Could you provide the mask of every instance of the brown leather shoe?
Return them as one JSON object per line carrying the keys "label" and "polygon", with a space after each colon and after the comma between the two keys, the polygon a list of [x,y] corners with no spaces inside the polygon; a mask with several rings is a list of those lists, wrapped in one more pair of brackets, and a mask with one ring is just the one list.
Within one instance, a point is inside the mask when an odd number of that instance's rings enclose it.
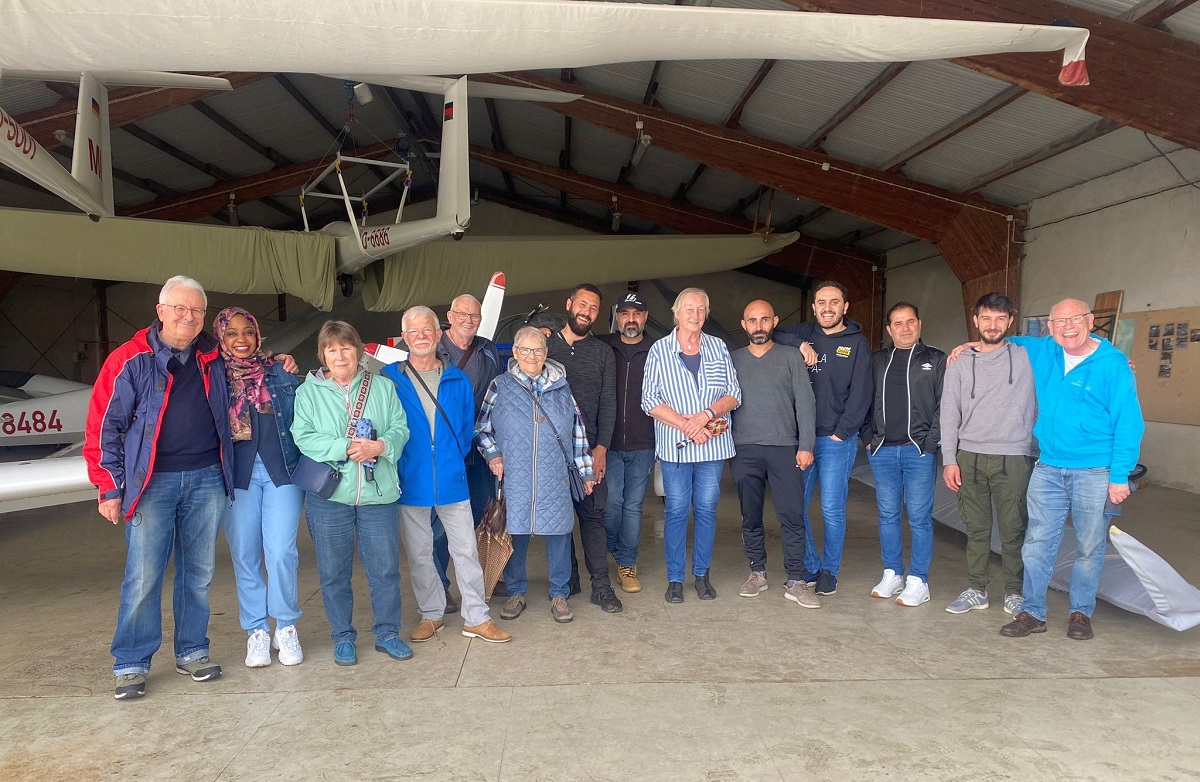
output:
{"label": "brown leather shoe", "polygon": [[515,595],[509,597],[502,609],[500,615],[502,620],[513,620],[520,616],[526,608],[526,600],[524,595]]}
{"label": "brown leather shoe", "polygon": [[1093,638],[1094,634],[1089,617],[1081,612],[1073,612],[1070,614],[1067,634],[1068,638],[1076,640],[1089,640]]}
{"label": "brown leather shoe", "polygon": [[558,623],[570,623],[573,619],[573,613],[568,604],[567,598],[561,596],[557,596],[552,599],[550,607],[553,619]]}
{"label": "brown leather shoe", "polygon": [[476,626],[464,626],[462,630],[462,635],[471,638],[477,638],[490,643],[504,643],[509,642],[512,638],[510,634],[502,630],[490,619],[481,624]]}
{"label": "brown leather shoe", "polygon": [[1032,634],[1046,632],[1046,622],[1037,619],[1027,612],[1021,611],[1015,616],[1013,621],[1003,626],[1000,630],[1000,634],[1009,637],[1025,637]]}
{"label": "brown leather shoe", "polygon": [[411,636],[411,640],[418,643],[427,641],[433,638],[438,631],[444,626],[444,622],[440,620],[436,620],[422,619],[414,629]]}
{"label": "brown leather shoe", "polygon": [[457,600],[452,595],[448,587],[445,591],[446,604],[445,607],[445,613],[450,614],[456,613],[460,610],[460,606]]}

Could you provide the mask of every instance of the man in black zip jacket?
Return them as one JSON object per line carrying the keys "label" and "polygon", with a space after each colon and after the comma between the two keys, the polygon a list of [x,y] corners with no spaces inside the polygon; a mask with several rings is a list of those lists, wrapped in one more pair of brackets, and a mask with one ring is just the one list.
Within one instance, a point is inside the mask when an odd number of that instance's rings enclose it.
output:
{"label": "man in black zip jacket", "polygon": [[[870,346],[859,324],[848,317],[847,289],[836,281],[822,281],[814,287],[813,312],[816,320],[776,329],[773,339],[780,344],[796,346],[808,341],[816,352],[816,361],[809,368],[816,406],[814,465],[804,472],[805,569],[815,576],[817,595],[835,595],[846,529],[846,510],[849,476],[857,454],[857,438],[869,412],[873,393],[870,369]],[[815,546],[808,510],[817,481],[821,484],[821,507],[823,522],[823,551]]]}
{"label": "man in black zip jacket", "polygon": [[[940,439],[940,404],[947,356],[940,349],[920,343],[921,323],[916,305],[900,301],[886,313],[886,327],[894,346],[876,352],[871,358],[875,392],[872,415],[863,431],[876,486],[881,552],[885,570],[881,580],[872,591],[873,598],[895,599],[902,606],[917,606],[929,601],[928,573],[933,551],[932,509],[937,475],[936,455]],[[902,562],[901,514],[907,505],[911,537],[910,566],[906,580]]]}
{"label": "man in black zip jacket", "polygon": [[616,419],[608,461],[608,495],[604,513],[609,551],[618,564],[618,582],[625,593],[635,593],[641,590],[636,567],[642,518],[642,507],[648,479],[653,465],[655,440],[653,419],[641,409],[641,396],[644,371],[651,344],[644,331],[648,316],[647,307],[636,292],[629,292],[623,297],[616,310],[617,332],[599,336],[613,348],[616,365]]}

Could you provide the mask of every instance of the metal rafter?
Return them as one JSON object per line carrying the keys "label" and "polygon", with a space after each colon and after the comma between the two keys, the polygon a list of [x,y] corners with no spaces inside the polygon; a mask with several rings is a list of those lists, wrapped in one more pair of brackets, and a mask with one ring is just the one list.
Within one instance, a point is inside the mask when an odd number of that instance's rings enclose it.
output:
{"label": "metal rafter", "polygon": [[891,63],[865,86],[849,101],[845,104],[825,123],[806,139],[802,146],[807,149],[815,150],[820,149],[829,135],[840,125],[904,71],[910,63]]}
{"label": "metal rafter", "polygon": [[[777,60],[764,60],[754,75],[745,87],[741,96],[727,117],[723,124],[726,128],[739,128],[741,118],[748,103],[775,65]],[[688,181],[679,187],[674,196],[675,200],[684,202],[690,189],[694,186],[707,167],[704,163],[700,163],[697,167]]]}
{"label": "metal rafter", "polygon": [[1146,26],[1054,0],[786,0],[791,4],[809,11],[887,15],[923,18],[947,18],[994,22],[1048,24],[1062,17],[1091,31],[1086,57],[1092,83],[1090,87],[1066,87],[1058,83],[1062,56],[1057,52],[994,55],[955,59],[955,63],[1189,147],[1200,149],[1200,52],[1200,44]]}
{"label": "metal rafter", "polygon": [[[490,137],[493,149],[500,152],[508,152],[507,147],[504,141],[496,101],[491,98],[484,98],[491,130]],[[503,171],[502,173],[509,196],[516,199],[515,183],[509,172]]]}

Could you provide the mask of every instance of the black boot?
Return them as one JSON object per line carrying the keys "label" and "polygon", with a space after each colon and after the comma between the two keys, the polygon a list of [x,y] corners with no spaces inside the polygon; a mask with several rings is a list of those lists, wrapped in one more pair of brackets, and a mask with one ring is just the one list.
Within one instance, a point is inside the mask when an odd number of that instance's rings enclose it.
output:
{"label": "black boot", "polygon": [[696,576],[695,581],[695,588],[698,595],[701,600],[711,600],[715,599],[717,595],[716,591],[710,583],[708,574],[701,576]]}
{"label": "black boot", "polygon": [[666,602],[671,603],[680,603],[684,602],[681,582],[669,582],[665,597]]}

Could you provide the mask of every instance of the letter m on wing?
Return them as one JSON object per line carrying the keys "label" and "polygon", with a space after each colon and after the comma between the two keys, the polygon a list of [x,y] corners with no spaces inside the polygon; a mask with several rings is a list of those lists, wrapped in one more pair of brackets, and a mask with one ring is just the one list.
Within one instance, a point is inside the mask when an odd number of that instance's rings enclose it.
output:
{"label": "letter m on wing", "polygon": [[103,179],[103,175],[101,169],[101,149],[99,145],[95,144],[92,139],[88,139],[89,157],[89,169],[98,177]]}

